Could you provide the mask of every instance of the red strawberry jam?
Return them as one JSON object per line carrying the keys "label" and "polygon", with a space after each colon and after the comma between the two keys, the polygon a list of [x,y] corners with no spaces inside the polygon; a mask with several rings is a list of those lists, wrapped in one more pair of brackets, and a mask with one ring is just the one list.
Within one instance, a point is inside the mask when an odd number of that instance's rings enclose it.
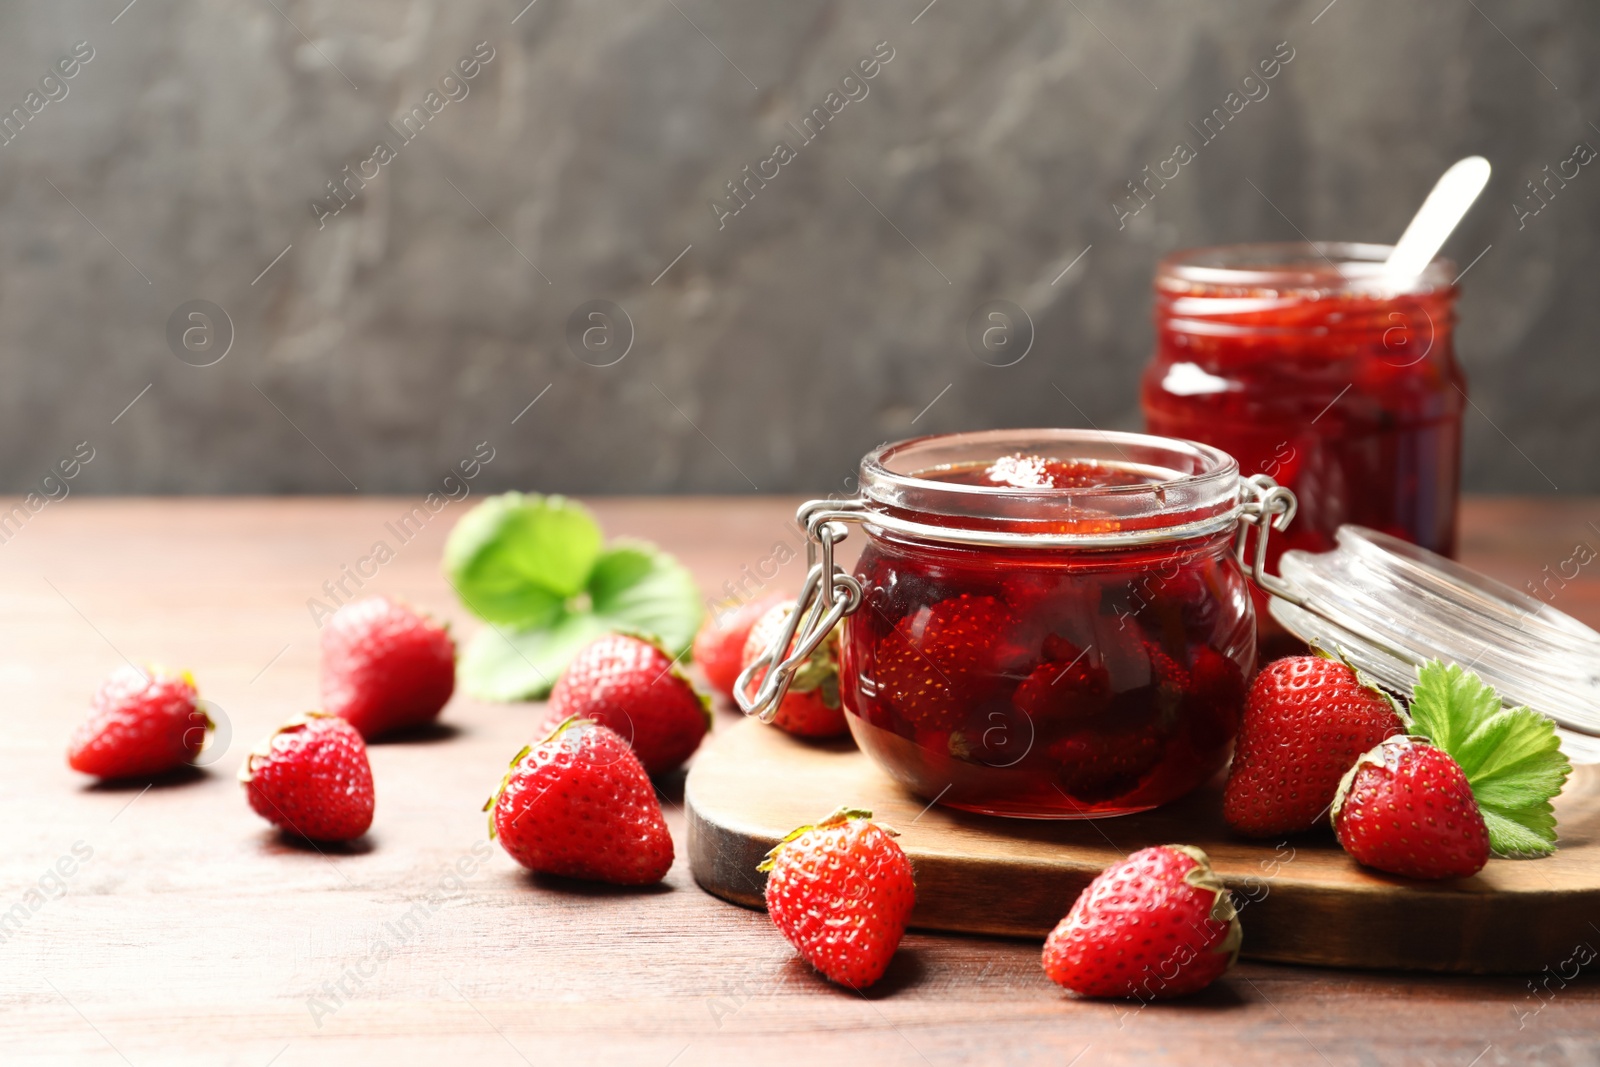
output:
{"label": "red strawberry jam", "polygon": [[[1243,477],[1264,473],[1297,492],[1299,511],[1291,530],[1271,540],[1268,571],[1284,549],[1329,550],[1338,526],[1349,522],[1379,530],[1448,556],[1455,553],[1461,423],[1466,387],[1453,355],[1455,290],[1449,265],[1440,261],[1398,287],[1380,287],[1374,279],[1388,245],[1238,245],[1178,253],[1160,264],[1155,283],[1156,347],[1142,384],[1142,407],[1149,432],[1209,443],[1237,458]],[[1281,636],[1273,625],[1263,627],[1263,638]]]}
{"label": "red strawberry jam", "polygon": [[[1069,818],[1142,811],[1180,797],[1215,774],[1228,759],[1255,653],[1254,620],[1245,579],[1231,553],[1231,524],[1188,538],[1165,531],[1221,513],[1237,493],[1237,470],[1226,455],[1183,443],[1127,434],[1092,436],[1086,431],[996,431],[886,445],[862,467],[866,495],[896,529],[865,521],[869,539],[855,569],[866,593],[862,607],[844,623],[841,691],[852,731],[861,747],[915,793],[963,809],[1011,816]],[[1040,546],[1032,535],[1125,534],[1149,543]],[[1039,437],[1062,445],[1064,455],[1035,448],[982,453],[1013,438],[1037,446]],[[919,459],[949,459],[966,451],[981,458],[919,466]],[[963,544],[999,533],[1005,544]]]}

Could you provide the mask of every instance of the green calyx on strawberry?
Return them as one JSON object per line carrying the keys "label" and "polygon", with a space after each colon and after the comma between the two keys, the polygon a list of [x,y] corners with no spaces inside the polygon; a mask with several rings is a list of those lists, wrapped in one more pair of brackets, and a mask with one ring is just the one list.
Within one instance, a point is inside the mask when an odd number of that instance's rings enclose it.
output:
{"label": "green calyx on strawberry", "polygon": [[1527,858],[1549,855],[1556,849],[1556,821],[1551,801],[1562,789],[1572,769],[1560,746],[1553,722],[1524,706],[1505,708],[1497,692],[1477,675],[1456,665],[1433,661],[1419,668],[1409,708],[1409,734],[1429,741],[1458,764],[1481,813],[1494,855]]}
{"label": "green calyx on strawberry", "polygon": [[[821,699],[832,708],[840,705],[838,669],[838,631],[835,627],[795,671],[790,682],[789,691],[799,693],[820,692]],[[746,665],[764,652],[776,639],[784,624],[795,609],[795,603],[791,600],[769,608],[752,627],[747,638],[744,661]]]}
{"label": "green calyx on strawberry", "polygon": [[817,691],[821,699],[830,707],[839,707],[838,637],[837,630],[833,630],[823,641],[808,659],[798,667],[791,681],[790,688],[801,693]]}
{"label": "green calyx on strawberry", "polygon": [[[840,806],[816,824],[804,824],[791,831],[770,850],[756,869],[761,873],[768,873],[776,866],[777,859],[787,845],[814,830],[829,830],[843,826],[853,819],[871,819],[873,813],[867,809]],[[881,825],[878,828],[891,837],[899,836],[898,832],[889,827]]]}

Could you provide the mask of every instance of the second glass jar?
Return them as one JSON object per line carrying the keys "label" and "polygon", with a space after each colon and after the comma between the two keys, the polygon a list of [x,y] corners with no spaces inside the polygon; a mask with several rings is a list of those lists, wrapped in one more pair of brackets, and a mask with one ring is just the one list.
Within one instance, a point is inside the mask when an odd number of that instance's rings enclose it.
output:
{"label": "second glass jar", "polygon": [[1456,294],[1448,262],[1436,259],[1418,278],[1386,283],[1380,270],[1391,249],[1388,245],[1314,243],[1232,246],[1179,252],[1160,263],[1155,281],[1156,348],[1142,383],[1142,407],[1149,432],[1205,442],[1234,455],[1244,476],[1264,473],[1296,492],[1300,509],[1291,531],[1274,541],[1269,570],[1286,548],[1327,551],[1340,524],[1364,525],[1447,556],[1455,554],[1461,423],[1466,387],[1453,353]]}

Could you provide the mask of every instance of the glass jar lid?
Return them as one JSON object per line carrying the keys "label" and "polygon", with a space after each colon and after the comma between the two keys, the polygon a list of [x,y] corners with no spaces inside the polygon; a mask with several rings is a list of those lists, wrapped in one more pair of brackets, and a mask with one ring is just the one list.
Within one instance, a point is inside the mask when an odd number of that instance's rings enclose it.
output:
{"label": "glass jar lid", "polygon": [[1350,663],[1389,688],[1410,696],[1418,666],[1432,659],[1458,663],[1493,685],[1507,705],[1526,705],[1555,721],[1565,753],[1576,762],[1600,762],[1600,634],[1545,602],[1427,550],[1365,527],[1340,526],[1335,549],[1321,554],[1292,549],[1282,555],[1277,578],[1262,583],[1273,595],[1269,609],[1276,619],[1302,640],[1342,652]]}

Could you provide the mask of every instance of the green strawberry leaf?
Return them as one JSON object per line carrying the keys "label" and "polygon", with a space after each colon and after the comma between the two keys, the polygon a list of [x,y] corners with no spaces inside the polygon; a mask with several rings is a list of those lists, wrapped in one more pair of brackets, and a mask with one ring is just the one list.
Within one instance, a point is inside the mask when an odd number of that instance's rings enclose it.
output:
{"label": "green strawberry leaf", "polygon": [[1551,799],[1560,792],[1572,768],[1560,749],[1553,723],[1525,707],[1505,708],[1495,690],[1470,671],[1435,660],[1419,668],[1410,708],[1412,733],[1426,738],[1450,755],[1464,771],[1489,831],[1491,847],[1497,855],[1527,857],[1547,855],[1555,850],[1556,824]]}
{"label": "green strawberry leaf", "polygon": [[465,605],[481,619],[525,628],[552,626],[558,621],[564,602],[584,590],[601,550],[602,535],[599,526],[584,507],[563,497],[511,492],[489,498],[466,514],[449,534],[444,555],[444,571]]}
{"label": "green strawberry leaf", "polygon": [[563,614],[553,624],[534,629],[510,630],[490,624],[469,640],[458,664],[458,675],[465,690],[478,699],[500,702],[543,699],[578,651],[610,630],[608,625],[591,613]]}
{"label": "green strawberry leaf", "polygon": [[693,576],[671,556],[644,541],[621,540],[601,549],[599,528],[584,508],[561,498],[508,493],[486,501],[460,521],[446,545],[445,571],[466,606],[490,625],[468,642],[457,668],[464,690],[482,700],[511,701],[543,698],[579,650],[607,632],[622,631],[653,640],[675,659],[689,649],[703,613]]}
{"label": "green strawberry leaf", "polygon": [[1530,826],[1486,808],[1482,811],[1494,851],[1501,856],[1532,858],[1550,854],[1554,850],[1555,824],[1553,813],[1545,813],[1546,826]]}
{"label": "green strawberry leaf", "polygon": [[670,657],[677,657],[690,647],[701,622],[703,612],[699,591],[690,572],[670,555],[647,542],[623,539],[613,541],[595,563],[587,589],[593,611],[610,629],[636,633],[656,640]]}
{"label": "green strawberry leaf", "polygon": [[1503,709],[1496,692],[1475,675],[1454,664],[1447,666],[1436,660],[1419,667],[1410,710],[1418,734],[1429,738],[1436,746],[1444,749],[1461,763],[1455,751],[1470,734]]}

